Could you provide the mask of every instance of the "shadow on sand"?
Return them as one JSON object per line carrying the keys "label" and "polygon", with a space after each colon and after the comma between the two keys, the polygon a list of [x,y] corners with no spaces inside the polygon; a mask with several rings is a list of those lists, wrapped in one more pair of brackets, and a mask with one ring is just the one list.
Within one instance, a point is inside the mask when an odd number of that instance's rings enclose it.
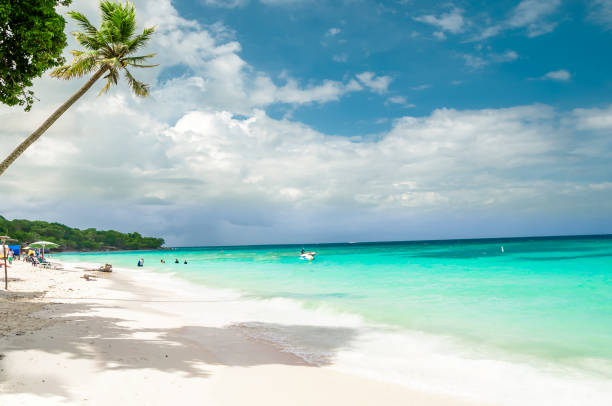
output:
{"label": "shadow on sand", "polygon": [[[51,303],[39,317],[56,319],[60,321],[50,327],[20,335],[0,338],[0,393],[24,393],[18,386],[4,384],[8,382],[4,364],[11,353],[32,350],[48,354],[60,354],[71,359],[92,360],[100,371],[140,369],[150,369],[170,373],[178,372],[191,378],[205,378],[210,376],[210,366],[215,365],[248,367],[252,366],[272,364],[319,366],[330,364],[339,349],[348,346],[357,333],[354,329],[300,325],[285,325],[255,322],[217,328],[193,325],[176,328],[140,328],[133,326],[130,319],[103,317],[97,314],[100,310],[117,308],[113,306],[97,303]],[[48,383],[43,386],[38,385],[35,395],[56,395],[70,400],[71,395],[58,379],[38,371],[33,371],[24,379]],[[270,345],[269,337],[285,336],[285,342],[293,340],[300,351],[316,347],[319,354],[314,363],[282,350],[286,348]],[[73,328],[66,328],[65,323],[71,324]]]}

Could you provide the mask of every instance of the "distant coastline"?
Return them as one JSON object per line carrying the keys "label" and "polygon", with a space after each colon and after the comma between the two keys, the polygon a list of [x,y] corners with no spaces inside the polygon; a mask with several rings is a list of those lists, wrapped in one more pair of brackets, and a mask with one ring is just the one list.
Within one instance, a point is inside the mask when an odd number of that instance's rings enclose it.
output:
{"label": "distant coastline", "polygon": [[196,245],[165,247],[161,247],[161,249],[180,249],[203,248],[244,247],[282,247],[293,246],[297,247],[316,246],[348,246],[371,245],[386,244],[391,245],[396,244],[400,245],[404,244],[451,243],[455,242],[468,243],[472,242],[476,243],[485,242],[498,241],[503,242],[508,241],[543,240],[552,239],[556,240],[575,239],[612,239],[612,234],[579,234],[577,235],[548,235],[520,236],[465,238],[429,239],[401,240],[373,241],[328,242],[272,243],[256,244]]}
{"label": "distant coastline", "polygon": [[43,240],[52,242],[59,245],[58,251],[93,252],[102,252],[126,250],[160,249],[165,242],[163,238],[147,237],[142,235],[137,232],[125,233],[113,230],[98,230],[94,228],[82,229],[74,228],[58,223],[51,223],[44,221],[34,221],[22,219],[8,220],[0,215],[0,232],[12,238],[11,244],[24,246],[35,241]]}

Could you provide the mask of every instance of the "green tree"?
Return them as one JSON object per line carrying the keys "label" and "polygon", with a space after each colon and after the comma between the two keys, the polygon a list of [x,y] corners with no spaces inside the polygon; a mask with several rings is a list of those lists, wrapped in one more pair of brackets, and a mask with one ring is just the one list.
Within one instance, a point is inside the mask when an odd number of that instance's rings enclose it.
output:
{"label": "green tree", "polygon": [[0,102],[10,106],[17,105],[25,105],[25,110],[29,111],[34,101],[34,92],[28,89],[32,86],[32,80],[41,76],[44,71],[63,64],[62,51],[66,44],[66,37],[64,33],[65,21],[61,15],[56,12],[56,6],[70,4],[71,0],[30,0],[26,1],[12,0],[3,0],[0,4]]}
{"label": "green tree", "polygon": [[8,220],[0,215],[0,234],[8,235],[16,240],[15,244],[24,245],[39,240],[48,240],[59,244],[62,250],[72,249],[83,250],[92,250],[104,248],[127,249],[155,249],[160,247],[164,244],[164,240],[160,238],[144,237],[137,232],[124,234],[114,230],[97,230],[93,228],[81,230],[58,223],[50,223],[43,221],[32,221],[21,219]]}
{"label": "green tree", "polygon": [[83,14],[76,12],[69,12],[70,17],[77,21],[82,31],[74,33],[76,40],[85,50],[75,50],[71,51],[74,57],[72,63],[52,70],[51,76],[67,80],[93,73],[89,80],[72,96],[53,113],[43,124],[20,144],[0,165],[0,175],[66,111],[82,96],[86,93],[97,80],[103,77],[107,82],[99,94],[105,93],[111,85],[117,84],[121,73],[123,73],[131,89],[136,96],[146,97],[149,93],[149,86],[135,79],[127,67],[143,68],[157,66],[143,64],[146,59],[151,58],[154,54],[136,56],[132,55],[145,46],[155,31],[155,27],[145,28],[141,34],[135,34],[136,22],[134,6],[128,2],[122,4],[109,1],[101,1],[100,6],[102,22],[99,29],[93,26]]}

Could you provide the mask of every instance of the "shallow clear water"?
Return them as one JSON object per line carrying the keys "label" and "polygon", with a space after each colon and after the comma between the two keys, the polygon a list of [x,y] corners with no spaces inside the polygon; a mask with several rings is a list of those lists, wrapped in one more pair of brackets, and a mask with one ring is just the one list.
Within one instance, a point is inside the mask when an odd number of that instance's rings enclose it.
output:
{"label": "shallow clear water", "polygon": [[234,288],[250,298],[284,298],[299,302],[304,307],[315,310],[322,308],[340,314],[355,314],[369,325],[385,325],[409,331],[449,337],[472,350],[501,354],[509,358],[569,366],[593,373],[605,379],[612,379],[612,236],[592,237],[540,238],[310,245],[303,247],[317,252],[316,260],[311,262],[298,259],[301,246],[201,247],[158,251],[73,254],[61,254],[56,257],[69,261],[110,262],[116,266],[135,267],[139,257],[145,258],[145,269],[160,272],[172,272],[191,281],[214,287]]}

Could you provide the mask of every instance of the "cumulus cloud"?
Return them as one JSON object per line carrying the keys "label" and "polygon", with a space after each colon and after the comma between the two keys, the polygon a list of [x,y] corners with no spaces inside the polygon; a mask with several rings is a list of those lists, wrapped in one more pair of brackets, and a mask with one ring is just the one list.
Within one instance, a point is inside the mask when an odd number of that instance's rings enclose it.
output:
{"label": "cumulus cloud", "polygon": [[592,0],[590,3],[590,18],[594,21],[601,24],[608,29],[612,29],[612,0]]}
{"label": "cumulus cloud", "polygon": [[483,40],[497,35],[506,30],[523,29],[528,37],[536,37],[553,31],[557,27],[557,22],[549,20],[550,16],[558,9],[561,4],[561,0],[522,0],[510,13],[507,19],[502,22],[488,26],[481,31],[473,40]]}
{"label": "cumulus cloud", "polygon": [[243,6],[249,2],[249,0],[200,0],[201,3],[205,5],[210,6],[226,8],[232,8],[239,7]]}
{"label": "cumulus cloud", "polygon": [[502,63],[511,62],[519,58],[519,54],[512,50],[507,50],[502,53],[496,53],[492,52],[486,53],[482,53],[478,55],[469,54],[465,54],[459,55],[464,59],[466,66],[467,66],[473,69],[479,69],[483,67],[492,63]]}
{"label": "cumulus cloud", "polygon": [[[437,16],[431,14],[415,17],[414,20],[420,22],[432,25],[443,31],[455,34],[462,32],[464,27],[465,22],[463,16],[463,10],[453,6],[450,11]],[[439,31],[437,37],[440,39],[444,39],[444,33]]]}
{"label": "cumulus cloud", "polygon": [[357,79],[365,86],[371,90],[377,93],[381,94],[387,92],[389,84],[391,83],[392,79],[390,76],[377,76],[372,72],[364,72],[357,75]]}
{"label": "cumulus cloud", "polygon": [[[23,157],[12,170],[20,174],[19,178],[5,177],[1,183],[12,191],[4,207],[10,208],[8,215],[23,215],[29,208],[58,206],[50,211],[67,223],[74,218],[74,204],[106,212],[110,219],[133,224],[136,218],[149,230],[168,236],[178,229],[200,224],[214,241],[224,241],[230,231],[249,234],[253,230],[267,234],[291,230],[295,239],[302,222],[287,224],[286,216],[313,215],[314,229],[321,231],[322,222],[342,222],[345,214],[357,215],[362,225],[377,217],[381,210],[396,214],[407,208],[412,213],[499,209],[510,210],[527,205],[531,210],[544,207],[557,198],[564,201],[583,194],[582,183],[597,184],[598,168],[586,166],[580,176],[571,174],[573,165],[610,153],[611,142],[604,136],[582,140],[573,132],[611,128],[612,110],[575,110],[573,121],[561,124],[561,115],[548,106],[538,105],[511,108],[464,111],[441,109],[422,117],[407,116],[395,121],[389,131],[374,138],[357,142],[344,137],[326,135],[296,121],[270,118],[262,109],[237,118],[232,112],[195,110],[185,114],[173,125],[158,121],[152,105],[139,105],[126,96],[116,95],[111,99],[112,109],[106,108],[108,101],[90,96],[73,114],[74,119],[53,131]],[[38,186],[34,190],[18,179],[38,178]],[[103,201],[106,206],[102,210],[97,203]],[[194,240],[193,233],[182,237]],[[597,149],[589,147],[597,139]],[[608,189],[592,189],[600,194]],[[182,241],[177,234],[172,242]]]}
{"label": "cumulus cloud", "polygon": [[[407,115],[392,122],[389,131],[355,139],[326,134],[295,120],[272,118],[264,108],[273,103],[301,104],[330,102],[356,90],[386,93],[392,78],[365,71],[353,79],[304,82],[286,75],[276,79],[254,69],[239,54],[242,46],[234,40],[177,15],[167,0],[137,4],[146,21],[158,21],[159,35],[152,46],[161,51],[170,45],[177,46],[158,58],[166,65],[173,60],[189,68],[189,73],[158,83],[149,99],[136,99],[121,85],[103,98],[89,92],[0,178],[0,188],[11,192],[4,195],[2,214],[8,217],[42,218],[84,227],[113,228],[162,236],[171,244],[294,242],[320,240],[423,238],[429,236],[423,231],[407,234],[407,230],[429,230],[433,224],[449,218],[442,236],[456,236],[487,213],[510,224],[547,214],[580,204],[587,214],[592,201],[609,201],[611,191],[601,179],[612,148],[608,134],[612,121],[612,109],[577,109],[568,116],[542,104],[500,109],[467,110],[439,109],[422,116]],[[29,113],[0,106],[0,151],[7,153],[72,92],[81,85],[44,78],[36,82],[38,93],[46,97]],[[156,84],[159,68],[141,72]],[[405,97],[391,96],[386,102],[406,105]]]}
{"label": "cumulus cloud", "polygon": [[571,73],[566,70],[562,69],[560,70],[552,71],[547,73],[540,77],[534,78],[530,78],[530,80],[550,80],[555,81],[566,82],[570,80],[571,78]]}
{"label": "cumulus cloud", "polygon": [[260,0],[261,3],[270,6],[285,6],[302,5],[311,3],[311,0]]}
{"label": "cumulus cloud", "polygon": [[585,109],[581,108],[573,110],[573,119],[575,119],[575,125],[577,129],[584,131],[589,131],[612,130],[612,106],[609,107],[603,109],[597,108]]}
{"label": "cumulus cloud", "polygon": [[538,36],[553,30],[556,24],[544,21],[543,18],[553,13],[561,5],[561,0],[549,0],[545,1],[539,0],[522,0],[519,4],[513,11],[507,22],[508,26],[517,28],[522,27],[526,27],[528,31],[528,36]]}
{"label": "cumulus cloud", "polygon": [[490,54],[490,58],[494,61],[503,63],[504,62],[510,62],[515,60],[518,59],[519,55],[515,51],[511,50],[506,50],[506,51],[500,54],[495,54],[497,53]]}
{"label": "cumulus cloud", "polygon": [[571,78],[571,74],[566,70],[556,70],[558,71],[553,71],[546,73],[543,77],[543,78],[560,81],[567,81]]}

